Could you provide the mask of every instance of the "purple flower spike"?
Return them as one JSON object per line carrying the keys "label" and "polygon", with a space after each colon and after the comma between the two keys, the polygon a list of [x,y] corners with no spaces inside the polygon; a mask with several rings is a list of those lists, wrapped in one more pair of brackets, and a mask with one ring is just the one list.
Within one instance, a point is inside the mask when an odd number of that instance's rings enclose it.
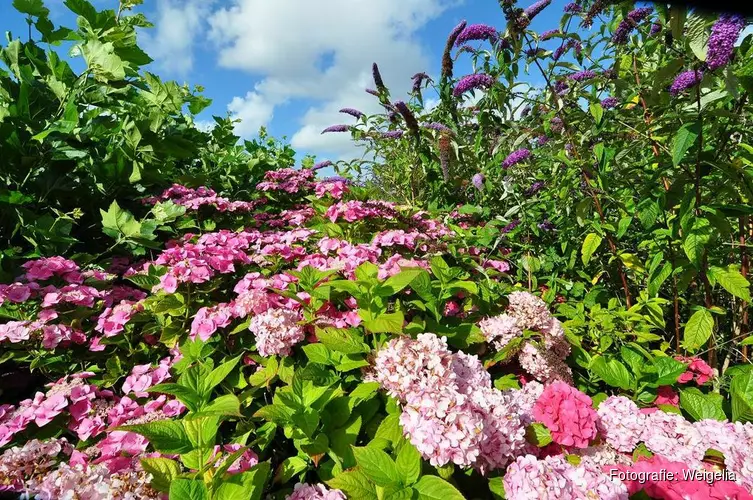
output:
{"label": "purple flower spike", "polygon": [[621,21],[613,35],[612,41],[616,44],[623,44],[627,42],[628,37],[637,24],[653,12],[653,9],[649,7],[639,8],[632,11]]}
{"label": "purple flower spike", "polygon": [[443,78],[451,78],[453,73],[453,59],[451,53],[453,47],[458,37],[465,28],[468,22],[464,20],[453,29],[448,37],[442,59],[442,67],[441,74]]}
{"label": "purple flower spike", "polygon": [[474,25],[467,26],[459,35],[455,41],[455,46],[458,47],[468,42],[476,40],[483,40],[496,41],[498,34],[497,30],[491,26],[483,24],[472,24]]}
{"label": "purple flower spike", "polygon": [[582,11],[582,7],[578,4],[574,2],[571,2],[564,7],[563,11],[566,13],[574,14],[579,13]]}
{"label": "purple flower spike", "polygon": [[337,132],[348,132],[350,128],[346,125],[342,124],[336,124],[338,125],[333,125],[326,128],[321,132],[322,134],[326,133]]}
{"label": "purple flower spike", "polygon": [[380,91],[386,88],[383,81],[382,77],[377,64],[373,62],[372,69],[372,73],[375,84],[378,90]]}
{"label": "purple flower spike", "polygon": [[472,183],[476,189],[481,190],[485,189],[484,188],[485,176],[481,173],[476,173],[472,178]]}
{"label": "purple flower spike", "polygon": [[373,89],[365,89],[366,92],[376,97],[379,97],[379,92]]}
{"label": "purple flower spike", "polygon": [[549,137],[545,135],[540,135],[536,140],[538,146],[541,146],[539,147],[546,145],[549,141]]}
{"label": "purple flower spike", "polygon": [[411,77],[413,85],[412,91],[415,93],[419,92],[424,81],[432,81],[428,74],[422,72],[416,74]]}
{"label": "purple flower spike", "polygon": [[443,124],[438,122],[432,122],[428,123],[424,123],[422,126],[425,128],[448,133],[453,133],[453,132],[450,128]]}
{"label": "purple flower spike", "polygon": [[618,106],[620,102],[618,98],[612,97],[608,97],[601,101],[600,105],[601,103],[602,108],[606,109],[610,109],[614,108]]}
{"label": "purple flower spike", "polygon": [[670,93],[672,96],[676,96],[700,84],[703,77],[703,71],[689,70],[678,75],[675,79],[670,88]]}
{"label": "purple flower spike", "polygon": [[591,79],[596,77],[596,72],[589,70],[585,70],[583,71],[579,71],[568,75],[568,78],[575,81],[580,82]]}
{"label": "purple flower spike", "polygon": [[396,130],[392,131],[382,132],[382,138],[391,139],[398,139],[402,137],[404,133],[402,130]]}
{"label": "purple flower spike", "polygon": [[315,164],[315,165],[310,169],[315,171],[333,165],[333,164],[330,160],[326,160],[322,162],[320,162]]}
{"label": "purple flower spike", "polygon": [[745,25],[744,19],[738,15],[722,14],[712,27],[711,33],[708,44],[707,61],[708,68],[713,71],[727,65],[731,59],[736,41]]}
{"label": "purple flower spike", "polygon": [[557,133],[561,132],[563,130],[564,124],[562,119],[558,117],[555,117],[551,119],[550,124],[552,132]]}
{"label": "purple flower spike", "polygon": [[340,113],[342,113],[350,115],[358,119],[364,116],[364,113],[356,109],[352,108],[344,108],[339,110]]}
{"label": "purple flower spike", "polygon": [[654,22],[651,27],[649,34],[650,36],[654,36],[659,33],[662,29],[662,25],[660,23]]}
{"label": "purple flower spike", "polygon": [[533,184],[526,190],[526,194],[527,196],[531,196],[535,194],[540,191],[544,187],[545,183],[541,181],[538,181]]}
{"label": "purple flower spike", "polygon": [[538,224],[538,228],[546,232],[554,230],[556,226],[550,221],[546,218],[543,222]]}
{"label": "purple flower spike", "polygon": [[471,74],[473,75],[468,75],[460,79],[453,90],[453,94],[456,98],[469,91],[480,88],[487,88],[493,85],[494,80],[491,76],[484,74]]}
{"label": "purple flower spike", "polygon": [[551,4],[551,0],[539,0],[524,10],[524,12],[530,21],[537,15],[546,7]]}
{"label": "purple flower spike", "polygon": [[551,38],[556,35],[561,34],[561,31],[558,29],[551,29],[541,33],[540,38],[541,41],[545,41]]}
{"label": "purple flower spike", "polygon": [[507,169],[514,165],[523,161],[529,158],[531,154],[530,150],[523,148],[513,152],[503,161],[502,166],[503,169]]}
{"label": "purple flower spike", "polygon": [[512,231],[519,225],[521,221],[519,219],[515,219],[501,230],[501,233],[504,234],[508,233]]}

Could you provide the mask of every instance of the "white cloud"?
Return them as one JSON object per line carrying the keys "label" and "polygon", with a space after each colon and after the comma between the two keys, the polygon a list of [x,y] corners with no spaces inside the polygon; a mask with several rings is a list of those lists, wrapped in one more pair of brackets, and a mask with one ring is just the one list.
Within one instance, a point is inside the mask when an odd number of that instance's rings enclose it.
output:
{"label": "white cloud", "polygon": [[292,136],[292,145],[299,150],[330,153],[342,157],[358,154],[347,133],[321,134],[322,129],[335,123],[352,123],[353,118],[338,113],[339,108],[352,107],[368,113],[379,112],[381,108],[375,98],[364,92],[365,87],[372,87],[371,62],[378,62],[385,82],[396,100],[405,95],[411,84],[410,78],[414,73],[428,70],[431,61],[415,35],[416,31],[459,0],[318,0],[314,2],[303,0],[233,0],[231,6],[215,11],[209,19],[210,37],[219,47],[219,64],[224,67],[244,70],[262,78],[244,98],[236,97],[231,104],[231,110],[241,119],[244,112],[251,123],[241,125],[237,131],[246,135],[255,133],[264,120],[272,119],[275,107],[287,101],[299,99],[313,100],[315,104],[303,112],[299,129]]}
{"label": "white cloud", "polygon": [[153,17],[155,21],[155,30],[146,31],[141,34],[146,50],[162,69],[175,74],[186,75],[193,67],[193,47],[195,42],[199,37],[203,22],[210,11],[211,5],[214,0],[157,0],[157,13]]}

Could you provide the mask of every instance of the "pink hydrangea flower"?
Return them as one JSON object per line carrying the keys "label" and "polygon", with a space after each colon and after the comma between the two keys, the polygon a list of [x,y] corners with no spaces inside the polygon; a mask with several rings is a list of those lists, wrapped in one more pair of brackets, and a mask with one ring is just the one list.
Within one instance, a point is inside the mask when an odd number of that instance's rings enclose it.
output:
{"label": "pink hydrangea flower", "polygon": [[706,446],[699,431],[681,415],[657,411],[647,415],[642,440],[648,449],[652,452],[663,456],[670,460],[682,462],[692,467],[699,467],[706,451]]}
{"label": "pink hydrangea flower", "polygon": [[315,484],[313,485],[301,483],[297,483],[292,494],[286,496],[286,500],[346,500],[346,497],[342,491],[337,489],[330,489],[322,484]]}
{"label": "pink hydrangea flower", "polygon": [[675,359],[684,363],[688,363],[687,371],[678,377],[678,383],[684,384],[689,382],[694,379],[697,385],[702,385],[708,381],[714,374],[713,370],[703,359],[696,357],[688,357],[676,356]]}
{"label": "pink hydrangea flower", "polygon": [[599,417],[598,428],[608,443],[618,451],[627,452],[632,452],[641,439],[644,430],[646,417],[632,400],[622,396],[611,396],[599,405],[597,412]]}
{"label": "pink hydrangea flower", "polygon": [[269,309],[263,313],[253,317],[248,328],[256,337],[258,353],[264,356],[280,355],[285,356],[290,355],[292,346],[302,341],[305,337],[303,328],[297,324],[300,319],[299,313],[288,309]]}
{"label": "pink hydrangea flower", "polygon": [[582,448],[587,447],[592,439],[596,437],[597,429],[596,424],[598,417],[597,412],[593,409],[591,398],[573,387],[561,382],[555,382],[546,387],[534,406],[533,414],[537,421],[543,423],[550,431],[553,441],[561,445]]}
{"label": "pink hydrangea flower", "polygon": [[670,405],[674,406],[679,407],[679,394],[672,389],[671,386],[662,386],[657,389],[657,396],[654,402],[655,405]]}

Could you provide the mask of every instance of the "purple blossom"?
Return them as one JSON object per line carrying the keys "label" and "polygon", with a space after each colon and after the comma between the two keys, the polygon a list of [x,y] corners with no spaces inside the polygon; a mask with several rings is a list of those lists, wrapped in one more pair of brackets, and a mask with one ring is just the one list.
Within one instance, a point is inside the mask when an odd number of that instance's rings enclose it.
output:
{"label": "purple blossom", "polygon": [[540,0],[523,10],[529,20],[531,20],[537,15],[545,8],[551,3],[551,0]]}
{"label": "purple blossom", "polygon": [[544,32],[540,34],[540,40],[545,41],[551,38],[556,35],[561,34],[561,31],[558,29],[552,29]]}
{"label": "purple blossom", "polygon": [[494,83],[494,79],[490,76],[485,74],[471,74],[460,79],[453,90],[453,96],[458,97],[467,92],[479,88],[488,88]]}
{"label": "purple blossom", "polygon": [[549,142],[549,137],[545,135],[540,135],[536,140],[538,146],[543,146]]}
{"label": "purple blossom", "polygon": [[484,186],[485,178],[484,174],[480,173],[476,173],[472,178],[472,183],[476,189],[481,190],[483,190]]}
{"label": "purple blossom", "polygon": [[551,119],[550,124],[552,132],[557,133],[561,132],[563,128],[564,124],[561,118],[557,117],[555,117]]}
{"label": "purple blossom", "polygon": [[571,143],[567,143],[565,146],[565,148],[566,152],[571,154],[572,153],[574,149],[574,145]]}
{"label": "purple blossom", "polygon": [[526,194],[527,196],[531,196],[539,192],[545,185],[545,183],[541,181],[538,181],[533,184],[526,190]]}
{"label": "purple blossom", "polygon": [[483,40],[496,41],[498,34],[497,30],[491,26],[483,24],[475,24],[468,26],[460,33],[455,42],[455,46],[458,47],[465,43],[476,40]]}
{"label": "purple blossom", "polygon": [[425,128],[430,129],[442,132],[453,133],[453,132],[450,128],[443,124],[438,122],[431,122],[429,123],[425,123],[421,125]]}
{"label": "purple blossom", "polygon": [[659,33],[662,29],[662,25],[657,22],[653,22],[649,34],[650,36],[654,36]]}
{"label": "purple blossom", "polygon": [[603,109],[610,109],[614,108],[618,106],[620,102],[616,97],[608,97],[604,99],[600,103]]}
{"label": "purple blossom", "polygon": [[676,96],[700,84],[703,77],[703,72],[699,70],[688,70],[678,75],[675,79],[670,88],[670,93],[672,96]]}
{"label": "purple blossom", "polygon": [[538,228],[545,232],[551,231],[555,229],[555,225],[550,221],[546,218],[544,221],[538,224]]}
{"label": "purple blossom", "polygon": [[512,231],[519,225],[521,221],[519,219],[515,219],[503,228],[501,231],[502,234],[506,234]]}
{"label": "purple blossom", "polygon": [[325,160],[325,161],[317,163],[310,169],[312,170],[317,170],[333,165],[332,161],[328,160]]}
{"label": "purple blossom", "polygon": [[358,119],[364,116],[364,113],[356,109],[352,108],[344,108],[339,110],[340,113],[342,113],[350,115]]}
{"label": "purple blossom", "polygon": [[568,91],[569,87],[565,81],[563,80],[559,80],[555,82],[554,89],[555,93],[556,93],[561,96],[565,94]]}
{"label": "purple blossom", "polygon": [[380,73],[377,63],[373,63],[372,68],[372,73],[374,81],[378,91],[381,91],[386,88]]}
{"label": "purple blossom", "polygon": [[441,74],[443,78],[451,78],[453,73],[453,61],[451,53],[453,47],[458,37],[465,28],[468,22],[464,20],[453,29],[448,37],[442,59],[442,67]]}
{"label": "purple blossom", "polygon": [[738,15],[722,14],[712,27],[711,33],[708,44],[707,61],[708,68],[712,71],[727,65],[731,59],[736,41],[745,25],[744,19]]}
{"label": "purple blossom", "polygon": [[364,90],[366,91],[366,92],[374,96],[379,97],[379,93],[378,91],[373,89],[368,88]]}
{"label": "purple blossom", "polygon": [[632,11],[621,21],[613,35],[612,41],[616,44],[622,44],[626,43],[629,35],[639,22],[646,18],[654,10],[648,6],[644,8],[639,8]]}
{"label": "purple blossom", "polygon": [[566,13],[575,14],[575,13],[579,13],[582,11],[582,7],[578,4],[574,2],[571,2],[564,7],[563,11]]}
{"label": "purple blossom", "polygon": [[338,125],[333,125],[326,128],[321,132],[322,134],[326,133],[335,132],[348,132],[350,128],[346,125],[342,124],[336,124]]}
{"label": "purple blossom", "polygon": [[402,137],[404,133],[402,130],[393,130],[395,131],[390,131],[384,132],[381,134],[382,138],[391,139],[398,139]]}
{"label": "purple blossom", "polygon": [[531,109],[532,109],[530,105],[526,105],[521,112],[521,117],[527,117],[529,114],[530,116]]}
{"label": "purple blossom", "polygon": [[424,73],[425,72],[421,72],[416,74],[411,77],[413,84],[412,92],[416,93],[419,92],[424,81],[432,81],[428,74]]}
{"label": "purple blossom", "polygon": [[531,156],[530,150],[523,148],[512,152],[502,163],[502,168],[507,169],[516,164],[527,159]]}
{"label": "purple blossom", "polygon": [[568,75],[568,78],[575,81],[580,82],[591,79],[596,77],[596,73],[591,70],[585,70],[579,71]]}
{"label": "purple blossom", "polygon": [[407,125],[412,132],[418,132],[418,123],[415,117],[410,109],[404,101],[395,101],[394,105],[398,112],[402,115],[405,120]]}

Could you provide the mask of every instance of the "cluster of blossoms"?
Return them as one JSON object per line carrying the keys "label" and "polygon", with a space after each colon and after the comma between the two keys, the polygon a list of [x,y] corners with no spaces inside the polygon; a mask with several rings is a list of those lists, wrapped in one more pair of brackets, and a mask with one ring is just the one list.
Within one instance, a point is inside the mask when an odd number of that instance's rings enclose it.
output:
{"label": "cluster of blossoms", "polygon": [[214,206],[219,212],[251,212],[268,201],[262,198],[251,202],[243,201],[232,201],[226,198],[218,196],[215,191],[206,187],[202,186],[196,189],[192,189],[178,184],[172,184],[174,185],[167,189],[158,197],[149,197],[142,200],[146,204],[155,204],[160,201],[169,200],[176,204],[192,210],[196,210],[205,205]]}
{"label": "cluster of blossoms", "polygon": [[346,500],[346,498],[342,491],[336,489],[332,490],[321,484],[312,485],[303,483],[299,483],[295,485],[293,493],[287,496],[285,500]]}
{"label": "cluster of blossoms", "polygon": [[471,41],[480,40],[488,40],[492,42],[496,41],[498,37],[498,32],[494,27],[482,24],[474,24],[469,26],[468,26],[460,33],[455,41],[455,46],[458,47]]}
{"label": "cluster of blossoms", "polygon": [[711,34],[709,38],[706,64],[711,71],[724,67],[729,63],[732,57],[735,45],[743,28],[745,27],[745,20],[741,15],[722,14],[712,27]]}
{"label": "cluster of blossoms", "polygon": [[503,169],[507,169],[521,162],[526,160],[531,157],[531,151],[527,149],[523,148],[524,149],[519,149],[509,154],[507,158],[503,161],[502,166]]}
{"label": "cluster of blossoms", "polygon": [[298,193],[300,191],[311,190],[313,179],[315,175],[314,171],[310,169],[304,169],[296,170],[288,168],[266,172],[263,181],[257,185],[257,189],[264,191],[281,191],[290,194]]}
{"label": "cluster of blossoms", "polygon": [[459,97],[469,91],[477,89],[483,89],[491,87],[495,80],[489,75],[478,73],[480,74],[473,74],[462,77],[457,83],[453,90],[453,94],[455,97]]}
{"label": "cluster of blossoms", "polygon": [[613,43],[618,44],[622,44],[626,43],[629,35],[636,26],[653,12],[653,9],[649,7],[639,8],[630,11],[628,14],[620,23],[614,33],[612,39]]}
{"label": "cluster of blossoms", "polygon": [[[560,380],[567,382],[572,382],[572,374],[564,359],[569,355],[570,347],[564,336],[564,330],[560,322],[552,316],[543,300],[527,292],[512,292],[508,297],[509,305],[507,311],[500,315],[483,319],[479,324],[482,333],[488,342],[498,351],[504,350],[516,339],[524,339],[518,354],[518,362],[523,369],[537,380],[545,383]],[[524,335],[524,331],[536,332],[541,338],[541,342],[536,342]]]}

